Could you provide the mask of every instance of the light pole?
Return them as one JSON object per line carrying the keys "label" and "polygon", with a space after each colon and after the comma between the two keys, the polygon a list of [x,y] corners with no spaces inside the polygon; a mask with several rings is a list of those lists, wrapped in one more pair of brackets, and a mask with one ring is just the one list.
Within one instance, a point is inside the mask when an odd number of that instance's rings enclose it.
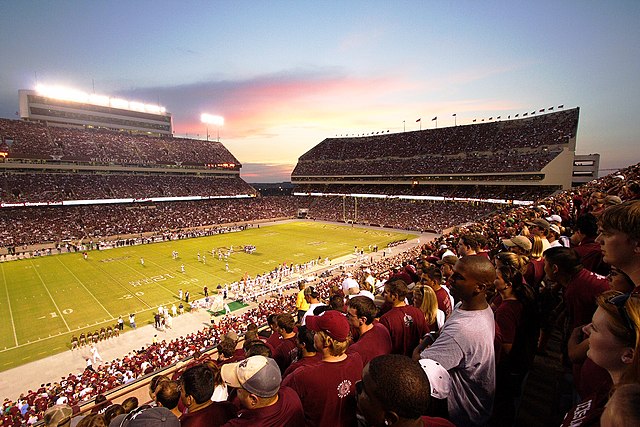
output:
{"label": "light pole", "polygon": [[209,135],[208,128],[209,124],[217,126],[217,140],[219,143],[219,131],[221,126],[224,125],[224,118],[221,116],[212,115],[204,113],[201,116],[201,122],[206,124],[206,128],[207,142],[209,139]]}

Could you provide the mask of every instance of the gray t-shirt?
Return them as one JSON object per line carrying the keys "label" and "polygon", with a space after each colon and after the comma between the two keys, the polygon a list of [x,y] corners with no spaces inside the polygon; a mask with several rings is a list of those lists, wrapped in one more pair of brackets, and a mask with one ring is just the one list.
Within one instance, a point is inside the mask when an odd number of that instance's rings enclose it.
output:
{"label": "gray t-shirt", "polygon": [[456,308],[446,321],[440,335],[432,345],[421,353],[421,358],[432,359],[440,363],[449,373],[451,377],[451,391],[448,398],[448,409],[451,420],[455,425],[474,426],[480,426],[487,423],[491,415],[495,391],[495,355],[494,348],[495,324],[493,311],[488,307],[482,310],[469,311]]}

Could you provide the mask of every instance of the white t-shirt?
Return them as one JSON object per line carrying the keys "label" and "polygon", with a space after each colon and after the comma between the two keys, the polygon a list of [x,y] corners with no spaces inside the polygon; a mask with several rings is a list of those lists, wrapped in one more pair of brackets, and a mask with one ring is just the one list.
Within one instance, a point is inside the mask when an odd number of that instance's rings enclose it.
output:
{"label": "white t-shirt", "polygon": [[432,345],[421,353],[421,358],[432,359],[440,363],[449,373],[451,377],[451,392],[448,398],[448,409],[451,420],[455,425],[476,426],[481,426],[487,423],[491,415],[495,391],[495,383],[496,379],[494,346],[495,324],[493,312],[489,306],[482,310],[469,311],[458,308],[454,310],[443,326],[440,335]]}
{"label": "white t-shirt", "polygon": [[309,309],[305,313],[300,323],[301,323],[304,327],[307,316],[313,315],[314,309],[320,306],[325,305],[327,305],[321,302],[320,303],[316,303],[310,304]]}

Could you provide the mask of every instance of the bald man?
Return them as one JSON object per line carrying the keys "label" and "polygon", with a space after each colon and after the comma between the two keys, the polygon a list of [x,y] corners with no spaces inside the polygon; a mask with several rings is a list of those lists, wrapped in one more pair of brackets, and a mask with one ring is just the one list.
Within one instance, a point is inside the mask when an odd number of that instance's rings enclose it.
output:
{"label": "bald man", "polygon": [[494,267],[487,258],[476,256],[465,256],[455,264],[449,282],[451,293],[461,304],[455,309],[447,320],[439,336],[431,346],[427,348],[428,342],[422,342],[414,352],[414,359],[432,359],[440,363],[451,375],[451,391],[447,403],[450,419],[455,425],[476,426],[486,425],[491,415],[495,391],[495,359],[494,346],[495,326],[493,313],[486,300],[486,289],[491,286],[496,276]]}

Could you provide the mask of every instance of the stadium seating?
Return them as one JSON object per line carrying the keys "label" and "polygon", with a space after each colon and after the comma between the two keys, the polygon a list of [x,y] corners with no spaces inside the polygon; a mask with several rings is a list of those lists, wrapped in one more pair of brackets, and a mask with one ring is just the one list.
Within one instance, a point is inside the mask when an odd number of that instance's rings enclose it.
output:
{"label": "stadium seating", "polygon": [[357,137],[328,138],[301,156],[291,177],[295,178],[309,176],[364,175],[381,176],[412,174],[442,174],[512,172],[516,171],[527,172],[539,171],[562,151],[562,146],[576,135],[579,109],[573,109],[528,119],[451,127],[441,129]]}

